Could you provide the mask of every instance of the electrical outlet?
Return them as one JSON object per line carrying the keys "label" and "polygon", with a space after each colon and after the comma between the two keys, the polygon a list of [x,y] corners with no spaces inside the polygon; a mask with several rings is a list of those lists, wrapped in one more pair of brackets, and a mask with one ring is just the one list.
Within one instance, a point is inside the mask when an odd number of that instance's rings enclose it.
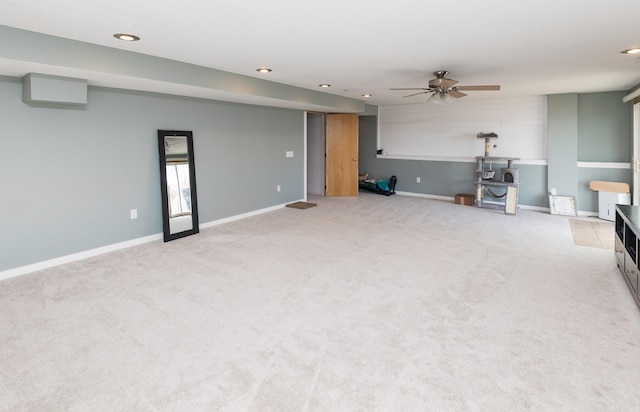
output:
{"label": "electrical outlet", "polygon": [[416,180],[417,183],[420,183],[421,182],[421,178],[419,177],[417,177]]}
{"label": "electrical outlet", "polygon": [[557,192],[556,188],[551,188],[550,190],[550,194],[555,196],[557,193]]}
{"label": "electrical outlet", "polygon": [[131,209],[130,212],[130,219],[137,219],[137,209]]}
{"label": "electrical outlet", "polygon": [[281,190],[281,186],[279,185],[277,185],[277,192],[280,192]]}

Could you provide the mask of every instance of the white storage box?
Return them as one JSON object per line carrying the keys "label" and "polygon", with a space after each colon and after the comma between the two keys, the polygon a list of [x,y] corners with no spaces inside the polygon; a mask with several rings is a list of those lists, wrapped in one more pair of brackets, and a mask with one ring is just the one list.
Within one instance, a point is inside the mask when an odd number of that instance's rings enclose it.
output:
{"label": "white storage box", "polygon": [[615,221],[615,205],[617,204],[630,205],[631,201],[630,197],[630,193],[618,193],[614,192],[598,191],[598,206],[599,218],[602,219],[611,221]]}
{"label": "white storage box", "polygon": [[613,221],[615,220],[615,205],[618,204],[631,205],[630,192],[630,186],[626,183],[618,182],[596,181],[590,181],[590,189],[598,192],[598,218]]}

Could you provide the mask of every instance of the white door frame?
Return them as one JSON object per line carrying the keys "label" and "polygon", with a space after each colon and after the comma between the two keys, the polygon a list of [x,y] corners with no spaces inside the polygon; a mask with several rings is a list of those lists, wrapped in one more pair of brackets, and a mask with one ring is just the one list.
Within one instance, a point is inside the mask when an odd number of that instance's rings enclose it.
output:
{"label": "white door frame", "polygon": [[631,165],[632,169],[633,191],[633,205],[640,205],[640,102],[633,105],[633,157]]}

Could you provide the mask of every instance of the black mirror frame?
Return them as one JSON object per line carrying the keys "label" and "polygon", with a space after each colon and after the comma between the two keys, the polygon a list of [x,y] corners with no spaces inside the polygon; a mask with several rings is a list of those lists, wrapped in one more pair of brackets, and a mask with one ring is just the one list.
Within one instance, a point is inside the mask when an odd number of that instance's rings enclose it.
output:
{"label": "black mirror frame", "polygon": [[[162,200],[163,232],[164,242],[166,242],[191,235],[199,233],[199,226],[196,185],[195,166],[193,143],[193,133],[190,131],[180,131],[158,130],[159,165],[160,167],[160,185]],[[166,136],[185,136],[187,140],[190,186],[192,222],[192,229],[175,233],[170,233],[168,195],[167,188],[166,165],[165,140]]]}

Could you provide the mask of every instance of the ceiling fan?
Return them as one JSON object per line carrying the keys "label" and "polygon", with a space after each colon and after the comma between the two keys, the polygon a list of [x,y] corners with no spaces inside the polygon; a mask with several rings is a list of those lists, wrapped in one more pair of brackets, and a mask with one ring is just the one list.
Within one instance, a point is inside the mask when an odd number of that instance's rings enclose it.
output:
{"label": "ceiling fan", "polygon": [[467,95],[461,91],[487,91],[500,90],[500,85],[464,86],[455,86],[459,81],[447,78],[448,71],[437,71],[433,74],[437,77],[429,81],[428,87],[416,88],[393,88],[389,90],[422,90],[422,91],[404,96],[402,97],[408,97],[430,93],[433,95],[428,98],[435,103],[448,102],[456,98],[460,98]]}

